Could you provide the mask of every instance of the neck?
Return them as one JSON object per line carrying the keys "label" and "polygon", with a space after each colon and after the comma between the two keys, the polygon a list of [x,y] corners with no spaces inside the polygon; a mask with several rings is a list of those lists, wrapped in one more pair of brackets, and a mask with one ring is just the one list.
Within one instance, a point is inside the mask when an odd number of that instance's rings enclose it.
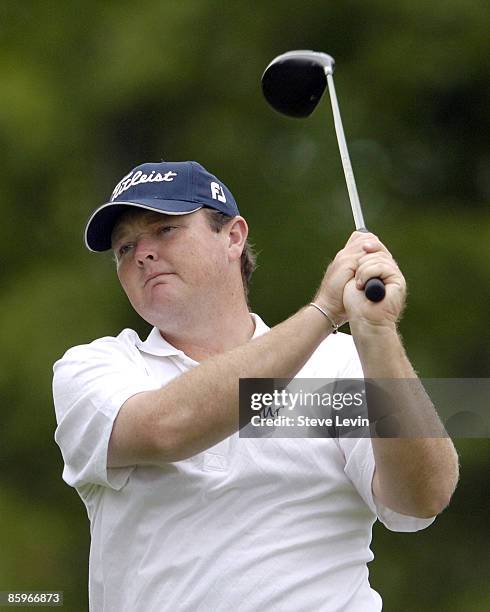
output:
{"label": "neck", "polygon": [[171,344],[196,361],[201,361],[212,356],[232,349],[250,340],[254,332],[255,325],[245,301],[239,307],[231,309],[227,304],[222,310],[214,309],[212,313],[203,314],[199,313],[195,321],[189,320],[175,334],[170,330],[160,330],[161,335]]}

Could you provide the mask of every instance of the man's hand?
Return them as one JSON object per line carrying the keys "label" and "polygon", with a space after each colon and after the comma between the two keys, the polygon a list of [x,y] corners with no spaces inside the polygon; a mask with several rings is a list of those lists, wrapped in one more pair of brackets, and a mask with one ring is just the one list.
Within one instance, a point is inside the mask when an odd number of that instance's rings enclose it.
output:
{"label": "man's hand", "polygon": [[[394,259],[388,250],[374,234],[356,231],[351,236],[343,249],[339,251],[327,269],[314,301],[327,310],[336,324],[348,321],[375,325],[394,326],[401,314],[405,305],[406,285],[405,280]],[[381,302],[375,303],[368,300],[364,294],[364,287],[367,281],[374,277],[381,278],[386,286],[386,296]]]}

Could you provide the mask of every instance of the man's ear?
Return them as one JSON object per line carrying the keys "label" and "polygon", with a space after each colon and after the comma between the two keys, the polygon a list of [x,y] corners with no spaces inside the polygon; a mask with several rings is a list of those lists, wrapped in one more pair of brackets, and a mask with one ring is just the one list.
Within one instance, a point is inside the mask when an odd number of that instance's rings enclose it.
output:
{"label": "man's ear", "polygon": [[239,260],[243,251],[248,234],[248,226],[244,218],[240,216],[237,216],[232,219],[226,227],[228,239],[228,255],[231,260]]}

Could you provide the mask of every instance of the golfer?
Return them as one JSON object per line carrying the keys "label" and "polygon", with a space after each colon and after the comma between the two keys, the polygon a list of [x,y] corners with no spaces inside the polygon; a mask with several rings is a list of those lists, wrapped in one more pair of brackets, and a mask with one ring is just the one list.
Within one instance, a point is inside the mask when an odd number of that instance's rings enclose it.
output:
{"label": "golfer", "polygon": [[[228,187],[196,162],[145,163],[121,178],[108,202],[92,213],[86,228],[86,245],[90,250],[114,252],[118,278],[135,311],[154,328],[144,341],[132,329],[70,349],[54,366],[54,398],[58,425],[55,437],[64,458],[63,478],[83,499],[91,524],[89,599],[92,612],[219,612],[381,611],[381,598],[369,585],[367,563],[373,559],[370,547],[372,525],[377,518],[393,531],[416,531],[429,525],[448,503],[458,480],[458,459],[449,437],[392,439],[346,438],[245,438],[238,435],[239,378],[341,378],[416,379],[397,332],[397,322],[405,304],[405,280],[389,251],[373,234],[355,232],[329,265],[316,295],[288,319],[271,329],[248,308],[247,287],[255,261],[247,240],[248,228]],[[439,421],[427,395],[420,393],[401,398],[407,422]],[[362,286],[373,276],[385,282],[386,299],[375,304],[366,300]],[[336,331],[348,320],[352,336]]]}

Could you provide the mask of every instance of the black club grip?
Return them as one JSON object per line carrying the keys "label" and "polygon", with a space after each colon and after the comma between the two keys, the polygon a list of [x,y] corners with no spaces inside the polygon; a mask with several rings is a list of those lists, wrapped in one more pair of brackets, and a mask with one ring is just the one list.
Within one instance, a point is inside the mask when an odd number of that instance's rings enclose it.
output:
{"label": "black club grip", "polygon": [[[365,285],[364,291],[366,298],[373,302],[379,302],[383,300],[386,294],[385,286],[383,282],[380,278],[375,277],[368,280]],[[366,228],[360,228],[356,231],[365,232],[370,231]]]}
{"label": "black club grip", "polygon": [[383,300],[386,293],[385,286],[383,282],[380,278],[372,278],[367,281],[364,288],[364,291],[366,298],[373,302],[379,302]]}

